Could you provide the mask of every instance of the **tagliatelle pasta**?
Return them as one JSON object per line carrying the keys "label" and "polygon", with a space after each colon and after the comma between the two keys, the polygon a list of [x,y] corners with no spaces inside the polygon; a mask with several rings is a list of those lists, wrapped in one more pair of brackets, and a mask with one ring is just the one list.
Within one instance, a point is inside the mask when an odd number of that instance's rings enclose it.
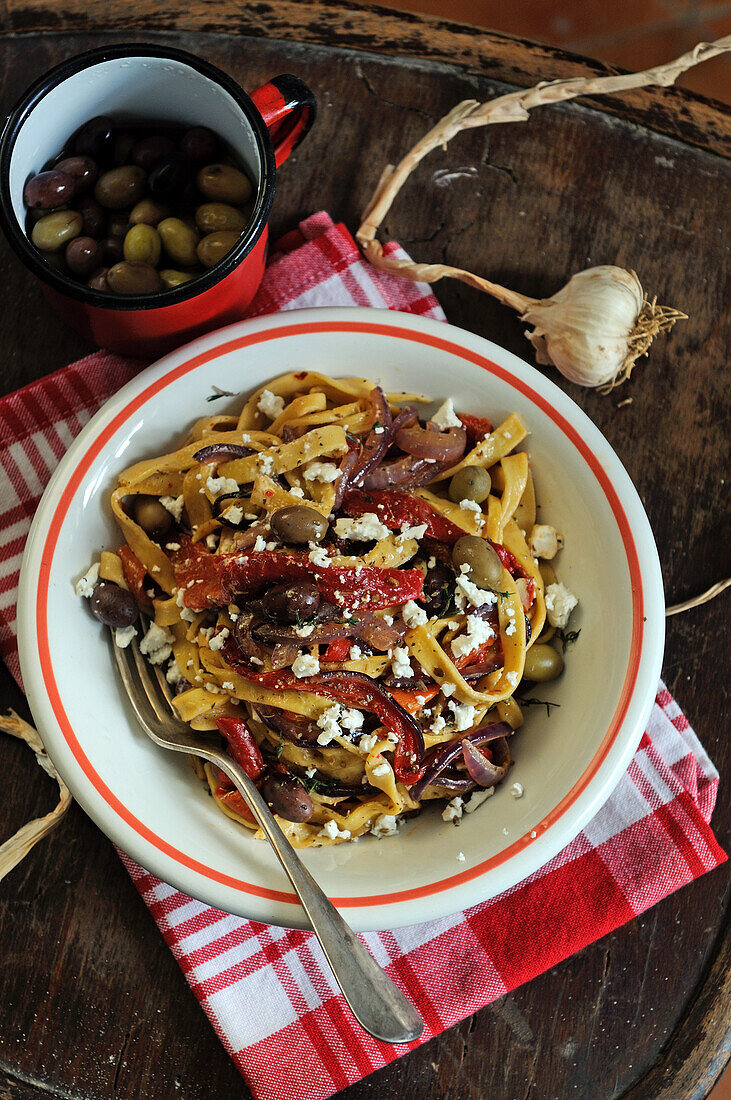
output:
{"label": "tagliatelle pasta", "polygon": [[[517,450],[529,429],[515,413],[496,427],[469,412],[456,414],[450,399],[425,424],[418,414],[422,395],[385,393],[370,380],[300,371],[274,379],[251,394],[239,414],[199,418],[177,451],[138,462],[121,473],[110,504],[125,541],[116,554],[107,551],[76,587],[123,646],[139,633],[142,653],[166,671],[179,717],[197,730],[220,730],[231,754],[259,785],[292,843],[299,847],[327,845],[395,832],[403,815],[419,812],[426,802],[442,800],[444,820],[456,820],[473,797],[503,781],[511,764],[509,739],[524,721],[516,691],[524,678],[547,679],[563,665],[557,650],[545,651],[547,596],[537,554],[561,541],[554,529],[536,522],[536,497],[529,455]],[[258,828],[242,797],[223,772],[193,759],[195,771],[225,815],[253,829]],[[552,582],[551,608],[560,600],[574,600],[563,586]],[[145,613],[151,625],[141,632],[137,612]]]}

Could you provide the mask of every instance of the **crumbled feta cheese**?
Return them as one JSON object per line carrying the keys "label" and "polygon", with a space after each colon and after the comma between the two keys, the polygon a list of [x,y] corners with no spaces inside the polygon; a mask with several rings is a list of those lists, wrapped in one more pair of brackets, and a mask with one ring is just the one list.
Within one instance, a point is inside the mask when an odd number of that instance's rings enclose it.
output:
{"label": "crumbled feta cheese", "polygon": [[343,728],[353,731],[361,728],[364,720],[362,712],[354,708],[344,708],[343,713],[340,719],[340,723]]}
{"label": "crumbled feta cheese", "polygon": [[492,640],[495,636],[492,628],[489,623],[475,615],[471,614],[467,618],[467,632],[452,640],[451,646],[454,657],[459,658],[464,657],[485,643]]}
{"label": "crumbled feta cheese", "polygon": [[90,598],[93,594],[95,586],[98,580],[100,566],[100,562],[95,562],[78,581],[75,586],[75,595],[85,598]]}
{"label": "crumbled feta cheese", "polygon": [[379,740],[377,734],[369,734],[361,737],[358,743],[358,748],[364,755],[368,755],[372,750]]}
{"label": "crumbled feta cheese", "polygon": [[374,434],[380,435],[384,433],[385,429],[383,425],[378,424],[373,427]]}
{"label": "crumbled feta cheese", "polygon": [[391,773],[390,765],[385,761],[372,768],[371,773],[374,777],[385,777]]}
{"label": "crumbled feta cheese", "polygon": [[252,548],[254,552],[260,552],[266,550],[266,541],[263,536],[259,533]]}
{"label": "crumbled feta cheese", "polygon": [[218,543],[218,537],[217,533],[210,533],[206,538],[206,547],[210,550],[215,551],[217,547]]}
{"label": "crumbled feta cheese", "polygon": [[408,649],[405,647],[397,647],[393,650],[392,659],[392,667],[393,675],[398,678],[408,678],[412,676],[412,670],[409,659]]}
{"label": "crumbled feta cheese", "polygon": [[524,789],[521,783],[515,781],[510,788],[510,792],[513,798],[518,799],[524,796]]}
{"label": "crumbled feta cheese", "polygon": [[414,628],[426,624],[428,620],[428,616],[425,610],[417,605],[415,601],[409,600],[402,606],[402,614],[404,621],[409,628]]}
{"label": "crumbled feta cheese", "polygon": [[266,543],[266,549],[270,551],[276,549],[277,545],[277,543],[273,541],[271,541]]}
{"label": "crumbled feta cheese", "polygon": [[366,513],[356,518],[340,518],[335,521],[335,532],[339,537],[351,540],[359,540],[366,541],[386,538],[389,534],[389,530],[379,519],[375,513]]}
{"label": "crumbled feta cheese", "polygon": [[159,498],[160,502],[167,511],[169,511],[177,523],[181,522],[184,505],[184,498],[182,494],[176,498],[169,496],[163,496]]}
{"label": "crumbled feta cheese", "polygon": [[362,655],[362,651],[360,647],[356,645],[350,646],[349,657],[350,661],[356,661],[360,659]]}
{"label": "crumbled feta cheese", "polygon": [[559,582],[549,585],[545,594],[545,601],[549,623],[557,629],[562,629],[566,627],[572,612],[578,603],[578,599],[568,590],[564,584]]}
{"label": "crumbled feta cheese", "polygon": [[257,406],[257,410],[261,412],[271,420],[275,420],[281,414],[285,406],[284,398],[276,395],[268,389],[264,389],[261,394]]}
{"label": "crumbled feta cheese", "polygon": [[322,731],[318,736],[317,743],[322,746],[328,745],[335,737],[340,736],[342,732],[339,723],[341,708],[339,704],[334,704],[321,714],[317,720],[317,725]]}
{"label": "crumbled feta cheese", "polygon": [[258,666],[262,666],[264,661],[257,657],[253,655],[249,657],[250,662]]}
{"label": "crumbled feta cheese", "polygon": [[459,861],[463,862],[467,859],[462,851],[461,850],[457,855],[456,859]]}
{"label": "crumbled feta cheese", "polygon": [[454,693],[456,689],[456,684],[449,682],[443,682],[441,685],[441,690],[442,694],[446,697],[451,697]]}
{"label": "crumbled feta cheese", "polygon": [[447,707],[454,713],[455,730],[458,732],[469,729],[474,724],[476,709],[472,704],[463,704],[450,700]]}
{"label": "crumbled feta cheese", "polygon": [[238,492],[239,488],[238,482],[231,478],[221,477],[214,478],[209,476],[206,481],[206,488],[211,495],[215,497],[219,495]]}
{"label": "crumbled feta cheese", "polygon": [[477,513],[482,513],[482,509],[479,503],[470,499],[465,498],[458,503],[461,510],[471,511]]}
{"label": "crumbled feta cheese", "polygon": [[166,671],[166,681],[172,685],[177,685],[180,681],[184,679],[180,670],[174,657],[173,657],[170,662]]}
{"label": "crumbled feta cheese", "polygon": [[319,661],[316,657],[309,655],[299,655],[293,663],[292,670],[297,678],[303,678],[315,675],[319,672],[320,668]]}
{"label": "crumbled feta cheese", "polygon": [[330,839],[350,839],[351,835],[350,830],[340,830],[336,822],[331,818],[320,830],[318,835],[327,837]]}
{"label": "crumbled feta cheese", "polygon": [[306,769],[305,773],[308,778],[312,778],[316,773],[317,769],[314,766],[307,769]]}
{"label": "crumbled feta cheese", "polygon": [[336,465],[330,462],[312,461],[304,471],[303,477],[307,481],[318,481],[324,483],[332,483],[339,477],[340,471]]}
{"label": "crumbled feta cheese", "polygon": [[506,636],[513,636],[516,632],[516,626],[515,622],[511,619],[507,624],[505,628],[505,632]]}
{"label": "crumbled feta cheese", "polygon": [[213,635],[214,631],[214,627],[210,626],[206,627],[201,627],[199,632],[202,637],[208,642]]}
{"label": "crumbled feta cheese", "polygon": [[267,476],[271,476],[273,472],[273,455],[263,453],[259,455],[258,462],[258,467],[261,473]]}
{"label": "crumbled feta cheese", "polygon": [[384,622],[388,625],[392,625],[394,620],[392,616],[388,614],[384,614],[382,617]]}
{"label": "crumbled feta cheese", "polygon": [[437,735],[441,733],[446,726],[446,722],[442,715],[437,715],[433,720],[430,729],[433,735]]}
{"label": "crumbled feta cheese", "polygon": [[495,787],[485,788],[474,791],[467,801],[465,802],[464,809],[466,813],[473,813],[485,801],[495,793]]}
{"label": "crumbled feta cheese", "polygon": [[423,524],[416,526],[402,525],[401,532],[397,537],[396,541],[402,544],[408,540],[412,539],[419,540],[424,537],[427,529],[427,524]]}
{"label": "crumbled feta cheese", "polygon": [[204,686],[206,690],[213,694],[219,694],[220,692],[219,686],[211,682],[206,682]]}
{"label": "crumbled feta cheese", "polygon": [[222,690],[231,692],[235,691],[235,686],[232,682],[228,681],[224,681],[222,684]]}
{"label": "crumbled feta cheese", "polygon": [[451,427],[462,427],[461,422],[455,413],[453,402],[453,398],[448,398],[431,418],[431,422],[435,424],[440,430],[445,431]]}
{"label": "crumbled feta cheese", "polygon": [[221,650],[230,633],[229,629],[224,627],[219,633],[210,639],[209,644],[209,648],[213,651],[217,651]]}
{"label": "crumbled feta cheese", "polygon": [[312,634],[314,627],[314,623],[306,623],[299,626],[295,627],[295,633],[298,637],[305,638]]}
{"label": "crumbled feta cheese", "polygon": [[430,556],[427,562],[427,567],[429,570],[434,569],[437,563],[435,556]]}
{"label": "crumbled feta cheese", "polygon": [[176,551],[180,549],[180,543],[172,542],[165,545],[165,549],[171,551]]}
{"label": "crumbled feta cheese", "polygon": [[331,564],[331,560],[325,549],[313,543],[310,543],[311,550],[308,556],[310,562],[321,567],[327,567]]}
{"label": "crumbled feta cheese", "polygon": [[132,625],[124,628],[117,628],[114,632],[114,636],[115,644],[120,648],[126,648],[137,634],[136,628]]}
{"label": "crumbled feta cheese", "polygon": [[464,575],[461,575],[456,578],[456,584],[457,594],[461,594],[466,597],[473,606],[479,607],[496,603],[497,598],[494,592],[487,590],[481,589]]}
{"label": "crumbled feta cheese", "polygon": [[394,835],[398,832],[398,821],[395,815],[380,814],[377,818],[370,830],[371,834],[379,838]]}
{"label": "crumbled feta cheese", "polygon": [[550,560],[555,557],[563,542],[553,525],[537,524],[532,528],[527,541],[529,549],[534,557]]}
{"label": "crumbled feta cheese", "polygon": [[243,509],[239,505],[234,505],[225,510],[225,519],[232,524],[237,525],[241,523],[244,515]]}
{"label": "crumbled feta cheese", "polygon": [[442,813],[442,820],[446,822],[455,822],[461,819],[463,812],[463,799],[460,797],[454,797],[448,804]]}
{"label": "crumbled feta cheese", "polygon": [[517,687],[519,680],[519,674],[515,671],[510,671],[505,674],[505,678],[509,685],[514,689]]}
{"label": "crumbled feta cheese", "polygon": [[184,605],[184,589],[180,588],[176,594],[176,603],[180,610],[180,616],[183,621],[192,622],[195,620],[195,613]]}
{"label": "crumbled feta cheese", "polygon": [[298,498],[304,498],[304,490],[299,486],[294,486],[290,487],[289,491],[290,495],[294,496]]}
{"label": "crumbled feta cheese", "polygon": [[153,622],[140,642],[140,652],[147,657],[150,663],[154,665],[159,665],[166,661],[171,656],[174,637],[171,633]]}

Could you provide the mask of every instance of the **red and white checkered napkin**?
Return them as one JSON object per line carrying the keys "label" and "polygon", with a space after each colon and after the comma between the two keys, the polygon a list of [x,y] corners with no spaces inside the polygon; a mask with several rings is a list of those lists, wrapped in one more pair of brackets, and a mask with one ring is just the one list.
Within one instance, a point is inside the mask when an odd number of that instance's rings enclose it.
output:
{"label": "red and white checkered napkin", "polygon": [[[648,727],[624,778],[602,810],[567,848],[538,872],[499,897],[451,917],[402,929],[370,933],[363,937],[373,953],[420,1010],[426,1025],[421,1043],[591,943],[726,859],[709,827],[719,776],[673,698],[661,683]],[[336,988],[314,935],[255,923],[211,908],[175,890],[124,857],[124,862],[218,1035],[259,1100],[310,1100],[327,1097],[405,1053],[410,1046],[393,1047],[373,1040],[356,1026]],[[136,373],[141,364],[98,353],[0,400],[0,652],[16,678],[20,679],[15,638],[15,603],[21,555],[30,520],[52,470],[75,434],[110,394]],[[379,275],[362,262],[348,230],[319,213],[279,244],[251,313],[318,305],[375,305],[444,318],[428,287]]]}

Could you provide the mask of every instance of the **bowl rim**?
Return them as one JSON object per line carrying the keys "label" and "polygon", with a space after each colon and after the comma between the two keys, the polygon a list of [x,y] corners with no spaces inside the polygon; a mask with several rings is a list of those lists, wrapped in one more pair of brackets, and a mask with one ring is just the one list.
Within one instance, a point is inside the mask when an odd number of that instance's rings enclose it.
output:
{"label": "bowl rim", "polygon": [[[20,97],[6,121],[0,140],[0,224],[14,252],[36,277],[55,291],[87,305],[117,312],[159,309],[189,301],[210,290],[224,280],[252,251],[266,229],[273,204],[276,184],[275,154],[268,128],[249,95],[229,76],[212,64],[184,50],[150,44],[126,43],[93,48],[60,63],[36,80]],[[223,88],[234,100],[251,126],[259,154],[261,175],[251,219],[245,231],[233,247],[214,267],[178,287],[138,295],[116,296],[75,281],[45,263],[19,224],[13,212],[10,188],[10,173],[14,149],[22,128],[31,112],[46,95],[70,77],[86,69],[107,61],[128,59],[135,56],[177,61],[194,69]]]}
{"label": "bowl rim", "polygon": [[[664,638],[664,598],[659,561],[649,522],[631,479],[598,428],[563,391],[515,355],[482,338],[444,323],[393,311],[358,308],[329,308],[295,311],[237,323],[192,342],[149,367],[114,395],[81,432],[53,474],[34,519],[22,564],[18,604],[18,636],[21,668],[31,707],[51,733],[49,754],[70,748],[77,763],[85,755],[63,710],[43,623],[53,551],[63,524],[60,506],[72,500],[106,441],[160,389],[222,354],[263,341],[317,332],[370,333],[428,343],[483,367],[523,393],[568,434],[607,494],[627,552],[632,587],[633,619],[631,651],[619,704],[590,766],[558,804],[533,830],[477,865],[432,884],[388,895],[333,897],[356,930],[364,930],[416,923],[424,919],[424,897],[429,897],[429,917],[445,916],[494,896],[542,867],[572,840],[603,805],[622,776],[639,743],[653,704],[660,675]],[[147,869],[186,893],[241,916],[291,927],[308,927],[293,894],[244,882],[200,864],[155,835],[129,813],[99,778],[71,771],[55,762],[78,801],[114,842]],[[108,815],[100,811],[97,794],[101,793]],[[485,877],[498,870],[497,887]]]}

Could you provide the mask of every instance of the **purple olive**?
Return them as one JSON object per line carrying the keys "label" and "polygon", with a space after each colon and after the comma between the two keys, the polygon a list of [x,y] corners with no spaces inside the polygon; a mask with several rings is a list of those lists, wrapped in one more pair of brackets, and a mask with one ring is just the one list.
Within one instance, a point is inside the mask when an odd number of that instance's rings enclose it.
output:
{"label": "purple olive", "polygon": [[91,158],[83,156],[76,156],[63,159],[56,166],[56,170],[64,172],[73,179],[75,186],[74,194],[79,195],[86,191],[95,181],[98,175],[98,166]]}
{"label": "purple olive", "polygon": [[94,273],[87,283],[87,286],[93,289],[102,291],[111,292],[107,279],[108,267],[103,267]]}
{"label": "purple olive", "polygon": [[104,159],[112,153],[114,141],[114,126],[112,120],[105,116],[96,116],[83,125],[77,133],[74,140],[74,150],[78,155],[89,157],[95,160]]}
{"label": "purple olive", "polygon": [[273,586],[262,598],[261,602],[262,608],[267,616],[276,622],[285,623],[295,623],[298,619],[307,620],[312,618],[316,615],[320,605],[320,596],[317,586],[311,581],[294,581]]}
{"label": "purple olive", "polygon": [[44,171],[31,178],[26,182],[23,194],[24,204],[30,209],[52,210],[68,202],[74,193],[74,180],[71,175],[58,169],[53,169],[48,171]]}
{"label": "purple olive", "polygon": [[119,132],[115,136],[113,150],[113,162],[115,166],[122,166],[130,163],[132,149],[138,141],[138,133],[124,130]]}
{"label": "purple olive", "polygon": [[190,168],[188,160],[182,153],[176,152],[165,156],[157,162],[150,174],[147,183],[149,191],[155,198],[164,200],[181,194],[188,182],[190,175]]}
{"label": "purple olive", "polygon": [[82,234],[98,240],[103,234],[106,222],[106,216],[100,204],[91,196],[85,196],[75,205],[77,210],[83,217]]}
{"label": "purple olive", "polygon": [[83,278],[87,278],[100,268],[102,258],[102,248],[91,236],[81,236],[71,241],[66,247],[65,254],[66,263],[70,272]]}
{"label": "purple olive", "polygon": [[215,159],[219,148],[219,141],[215,134],[206,127],[194,127],[184,133],[181,143],[181,150],[191,161],[205,161],[209,162]]}
{"label": "purple olive", "polygon": [[269,777],[263,784],[262,791],[265,799],[270,806],[273,812],[286,820],[294,822],[306,822],[311,818],[314,811],[314,804],[308,792],[300,782],[290,779]]}
{"label": "purple olive", "polygon": [[113,584],[100,583],[95,589],[90,599],[90,608],[95,617],[108,626],[115,629],[121,629],[131,626],[136,620],[138,616],[138,608],[135,600],[130,592]]}
{"label": "purple olive", "polygon": [[168,156],[175,151],[175,144],[169,136],[164,134],[154,134],[139,139],[132,148],[130,156],[131,162],[149,172],[164,157]]}
{"label": "purple olive", "polygon": [[104,262],[109,265],[114,265],[124,259],[123,248],[123,238],[114,236],[110,236],[103,239],[99,242]]}

